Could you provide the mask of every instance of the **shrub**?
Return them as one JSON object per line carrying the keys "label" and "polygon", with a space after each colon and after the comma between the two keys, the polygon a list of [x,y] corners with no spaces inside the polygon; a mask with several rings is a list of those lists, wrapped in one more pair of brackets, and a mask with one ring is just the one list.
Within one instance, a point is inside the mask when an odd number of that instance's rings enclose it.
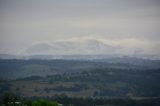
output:
{"label": "shrub", "polygon": [[32,106],[58,106],[58,103],[53,101],[43,100],[37,100],[32,102]]}

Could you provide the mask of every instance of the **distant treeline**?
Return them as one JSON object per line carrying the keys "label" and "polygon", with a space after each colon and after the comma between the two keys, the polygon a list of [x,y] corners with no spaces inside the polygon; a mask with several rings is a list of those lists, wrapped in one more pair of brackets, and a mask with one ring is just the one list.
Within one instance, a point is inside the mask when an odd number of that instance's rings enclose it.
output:
{"label": "distant treeline", "polygon": [[44,60],[32,59],[26,60],[10,59],[6,60],[4,59],[0,59],[0,79],[2,80],[11,79],[11,80],[19,78],[24,78],[29,77],[34,75],[41,76],[60,74],[67,73],[80,72],[85,71],[89,71],[95,69],[104,69],[108,68],[121,69],[130,69],[137,70],[156,69],[160,69],[160,60],[151,60],[132,58],[109,58],[107,59],[102,59],[84,60]]}

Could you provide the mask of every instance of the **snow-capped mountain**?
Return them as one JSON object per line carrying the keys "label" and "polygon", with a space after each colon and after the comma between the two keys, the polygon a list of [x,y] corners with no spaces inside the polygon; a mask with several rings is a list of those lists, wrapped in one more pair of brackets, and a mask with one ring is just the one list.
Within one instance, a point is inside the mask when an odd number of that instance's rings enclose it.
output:
{"label": "snow-capped mountain", "polygon": [[73,40],[67,41],[58,41],[51,43],[41,43],[35,44],[27,48],[24,52],[25,54],[32,55],[38,54],[53,55],[64,55],[81,54],[110,54],[115,52],[116,49],[117,48],[110,45],[106,44],[101,41],[93,39],[84,39],[86,40],[76,41],[71,41]]}

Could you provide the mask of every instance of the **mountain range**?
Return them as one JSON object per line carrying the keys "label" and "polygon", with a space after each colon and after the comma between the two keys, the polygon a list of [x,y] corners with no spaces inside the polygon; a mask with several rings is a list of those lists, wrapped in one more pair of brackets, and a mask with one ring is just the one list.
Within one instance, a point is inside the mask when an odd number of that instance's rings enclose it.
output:
{"label": "mountain range", "polygon": [[37,54],[40,55],[38,54],[53,55],[69,55],[82,54],[80,55],[89,54],[111,54],[115,53],[116,49],[118,49],[118,48],[104,43],[98,40],[90,39],[86,39],[88,40],[78,41],[58,41],[50,43],[41,43],[35,44],[27,48],[24,52],[24,54],[33,55]]}
{"label": "mountain range", "polygon": [[24,49],[21,53],[15,55],[11,54],[0,54],[0,59],[102,59],[110,57],[121,57],[125,56],[141,58],[154,59],[160,59],[159,57],[160,57],[159,55],[150,54],[146,54],[142,52],[140,53],[135,53],[135,51],[144,51],[139,49],[133,48],[126,48],[122,46],[118,45],[112,45],[111,43],[104,41],[101,39],[72,39],[70,40],[66,40],[56,41],[48,43],[49,42],[43,42],[32,44]]}

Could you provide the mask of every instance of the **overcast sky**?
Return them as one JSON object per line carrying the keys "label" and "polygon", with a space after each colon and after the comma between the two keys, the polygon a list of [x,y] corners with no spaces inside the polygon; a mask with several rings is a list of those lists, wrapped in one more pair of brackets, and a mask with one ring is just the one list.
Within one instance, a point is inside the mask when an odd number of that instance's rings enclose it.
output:
{"label": "overcast sky", "polygon": [[82,40],[86,38],[98,39],[108,42],[112,45],[115,44],[123,46],[127,46],[126,45],[132,49],[133,46],[143,50],[148,54],[160,54],[160,0],[0,0],[0,53],[4,53],[15,54],[22,52],[21,51],[35,43],[42,42],[52,42],[60,40],[78,39]]}

